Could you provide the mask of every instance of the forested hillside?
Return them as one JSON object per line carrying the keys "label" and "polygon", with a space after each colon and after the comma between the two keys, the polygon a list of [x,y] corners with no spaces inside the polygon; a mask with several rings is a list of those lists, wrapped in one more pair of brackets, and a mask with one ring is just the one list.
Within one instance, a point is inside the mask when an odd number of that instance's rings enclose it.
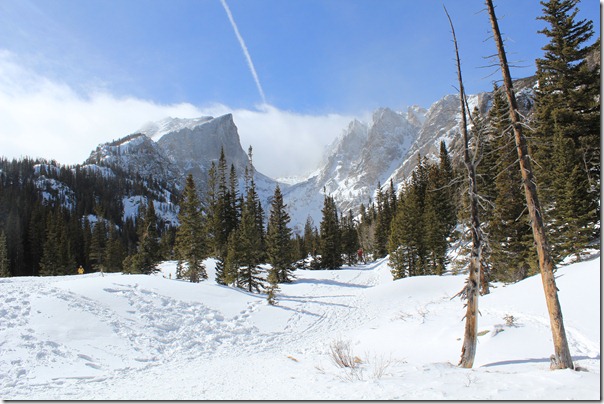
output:
{"label": "forested hillside", "polygon": [[155,202],[153,208],[158,211],[157,224],[158,237],[165,240],[160,255],[169,257],[178,206],[178,191],[173,186],[156,182],[151,179],[133,176],[117,167],[89,165],[63,166],[54,161],[25,159],[19,160],[0,159],[0,232],[3,236],[0,247],[7,260],[1,265],[4,275],[17,276],[56,275],[75,274],[80,265],[87,271],[122,271],[122,262],[126,256],[136,251],[149,201]]}

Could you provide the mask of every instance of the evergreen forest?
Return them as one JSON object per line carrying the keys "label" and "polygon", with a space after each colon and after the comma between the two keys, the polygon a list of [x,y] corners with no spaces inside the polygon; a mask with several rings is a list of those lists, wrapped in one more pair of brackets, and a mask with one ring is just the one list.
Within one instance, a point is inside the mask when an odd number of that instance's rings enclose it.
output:
{"label": "evergreen forest", "polygon": [[[270,303],[275,303],[279,284],[294,281],[296,269],[332,269],[389,256],[393,279],[423,275],[443,275],[449,269],[462,272],[469,242],[468,182],[458,150],[449,150],[443,140],[437,157],[418,156],[414,171],[403,184],[376,184],[375,197],[353,210],[340,212],[335,199],[325,193],[320,224],[308,217],[302,233],[294,233],[280,187],[275,188],[268,213],[264,211],[255,185],[251,146],[243,191],[239,187],[234,166],[229,167],[223,151],[212,164],[207,189],[199,189],[190,175],[182,188],[140,177],[111,166],[112,176],[97,166],[65,166],[53,161],[26,158],[15,160],[0,159],[0,276],[46,276],[76,274],[80,265],[87,272],[153,273],[162,260],[178,260],[178,277],[197,283],[208,278],[203,261],[210,257],[217,259],[216,282],[255,292],[267,292]],[[524,120],[545,220],[551,239],[551,249],[557,264],[570,255],[580,260],[582,250],[600,241],[600,39],[588,46],[593,35],[593,22],[577,20],[576,0],[544,1],[542,17],[549,27],[539,32],[547,38],[544,57],[536,61],[534,102]],[[490,109],[471,113],[471,145],[477,157],[479,213],[487,244],[481,257],[483,293],[488,291],[489,282],[516,282],[538,272],[538,262],[524,196],[505,93],[494,83]],[[135,197],[136,211],[126,216],[124,201]],[[179,220],[167,220],[171,213]]]}

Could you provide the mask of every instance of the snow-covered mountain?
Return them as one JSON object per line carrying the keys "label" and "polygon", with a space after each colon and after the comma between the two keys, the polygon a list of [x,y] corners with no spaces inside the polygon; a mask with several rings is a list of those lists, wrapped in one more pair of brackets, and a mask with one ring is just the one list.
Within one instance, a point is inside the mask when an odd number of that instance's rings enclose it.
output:
{"label": "snow-covered mountain", "polygon": [[[308,217],[318,226],[322,216],[321,211],[325,193],[334,197],[340,211],[345,214],[351,208],[356,215],[361,203],[368,204],[375,194],[378,184],[386,187],[391,179],[397,189],[407,178],[417,163],[417,153],[437,160],[440,142],[444,140],[453,158],[461,154],[461,138],[459,128],[461,114],[457,95],[447,95],[426,109],[415,105],[402,112],[386,108],[376,109],[368,123],[354,119],[325,151],[323,161],[310,177],[298,182],[289,180],[280,182],[255,171],[255,180],[262,203],[266,209],[276,185],[280,184],[292,218],[291,226],[301,232]],[[228,166],[234,164],[239,178],[240,190],[243,190],[244,174],[249,159],[241,144],[238,129],[231,114],[215,117],[204,116],[192,119],[170,118],[145,124],[134,134],[114,142],[99,146],[87,160],[87,164],[117,167],[129,173],[176,185],[181,188],[187,175],[192,173],[201,195],[206,188],[211,163],[218,163],[221,147],[225,152]],[[515,82],[517,93],[523,114],[530,111],[535,80],[532,76]],[[491,106],[492,94],[487,92],[470,96],[468,102],[471,111],[476,108],[485,114]]]}
{"label": "snow-covered mountain", "polygon": [[344,212],[358,209],[361,203],[367,203],[379,183],[384,183],[395,169],[401,165],[410,148],[416,140],[423,118],[423,111],[417,106],[404,113],[397,112],[387,108],[380,108],[373,113],[372,122],[366,123],[354,119],[330,147],[325,159],[324,166],[314,173],[315,175],[303,182],[295,185],[284,193],[284,198],[290,209],[293,223],[299,228],[304,225],[308,216],[311,216],[316,224],[320,221],[324,194],[333,196],[340,210]]}
{"label": "snow-covered mountain", "polygon": [[[190,119],[167,118],[160,121],[147,123],[134,133],[116,141],[100,145],[91,154],[85,165],[95,164],[100,167],[111,167],[120,169],[129,175],[139,176],[155,182],[175,185],[179,189],[183,188],[186,177],[192,173],[201,197],[207,187],[208,175],[212,162],[218,163],[221,147],[224,151],[228,167],[233,163],[237,173],[241,191],[244,187],[244,173],[249,160],[241,145],[238,130],[231,113],[218,117],[202,117]],[[255,171],[256,186],[262,203],[267,208],[269,199],[273,194],[277,182],[259,172]],[[281,188],[288,188],[283,183]]]}
{"label": "snow-covered mountain", "polygon": [[[418,153],[434,160],[438,159],[440,142],[444,140],[454,160],[461,155],[462,147],[459,126],[461,119],[459,100],[458,95],[447,95],[433,104],[428,110],[414,105],[405,112],[397,112],[387,108],[380,108],[373,113],[371,122],[364,123],[354,119],[337,139],[328,147],[324,161],[311,177],[293,186],[284,193],[284,197],[289,206],[295,227],[302,228],[308,216],[312,217],[317,226],[320,220],[324,193],[330,194],[334,198],[341,212],[345,213],[351,208],[356,215],[361,203],[368,204],[369,200],[375,196],[378,184],[385,188],[392,179],[396,189],[407,179],[416,166]],[[526,115],[531,110],[535,78],[532,77],[515,81],[515,86],[521,112]],[[491,107],[492,93],[486,92],[468,96],[468,104],[471,112],[476,107],[483,115]]]}
{"label": "snow-covered mountain", "polygon": [[[249,163],[248,155],[242,148],[237,126],[235,124],[232,114],[226,114],[215,118],[207,117],[188,119],[169,118],[154,124],[148,124],[140,130],[151,138],[156,139],[157,145],[168,159],[179,168],[185,177],[191,173],[201,194],[207,187],[209,171],[213,161],[217,166],[221,149],[224,151],[228,167],[234,165],[239,180],[240,190],[244,190],[244,172]],[[264,208],[268,206],[269,198],[273,195],[277,182],[254,169],[254,177],[258,193]]]}

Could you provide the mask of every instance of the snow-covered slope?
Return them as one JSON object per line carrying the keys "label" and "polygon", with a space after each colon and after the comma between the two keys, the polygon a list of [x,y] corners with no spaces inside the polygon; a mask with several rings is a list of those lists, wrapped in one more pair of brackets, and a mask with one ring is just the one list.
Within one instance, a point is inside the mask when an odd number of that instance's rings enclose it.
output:
{"label": "snow-covered slope", "polygon": [[[201,400],[236,399],[254,400],[439,399],[527,400],[600,399],[600,258],[557,269],[557,284],[573,361],[585,371],[549,371],[549,357],[553,350],[546,307],[539,275],[510,286],[499,285],[480,300],[479,341],[474,369],[457,369],[463,333],[463,302],[452,298],[464,285],[464,276],[418,277],[392,281],[387,260],[333,271],[296,271],[296,282],[281,286],[277,306],[268,306],[264,296],[218,285],[213,281],[214,261],[207,262],[211,280],[196,284],[174,280],[175,263],[165,263],[159,276],[97,274],[44,278],[0,278],[0,398],[5,399]],[[357,368],[339,368],[333,363],[329,348],[337,343],[356,362]]]}
{"label": "snow-covered slope", "polygon": [[149,137],[141,133],[136,133],[112,142],[99,145],[86,161],[84,166],[90,165],[113,168],[117,168],[131,175],[138,175],[143,178],[160,182],[179,184],[183,179],[183,175],[179,168],[172,163],[154,141]]}
{"label": "snow-covered slope", "polygon": [[423,119],[423,111],[417,107],[413,107],[406,113],[397,112],[387,108],[380,108],[374,112],[370,123],[364,123],[354,119],[331,146],[322,168],[315,175],[303,182],[295,185],[284,193],[284,198],[289,207],[293,225],[299,229],[303,227],[308,216],[312,217],[317,226],[320,221],[324,194],[326,193],[334,198],[341,212],[346,212],[350,209],[357,210],[362,203],[366,204],[377,188],[378,183],[384,184],[395,169],[401,165],[415,141]]}
{"label": "snow-covered slope", "polygon": [[206,116],[190,119],[182,118],[176,118],[168,117],[156,122],[148,122],[140,128],[138,132],[145,134],[156,142],[163,136],[170,133],[179,131],[183,129],[188,129],[192,130],[196,127],[215,118]]}

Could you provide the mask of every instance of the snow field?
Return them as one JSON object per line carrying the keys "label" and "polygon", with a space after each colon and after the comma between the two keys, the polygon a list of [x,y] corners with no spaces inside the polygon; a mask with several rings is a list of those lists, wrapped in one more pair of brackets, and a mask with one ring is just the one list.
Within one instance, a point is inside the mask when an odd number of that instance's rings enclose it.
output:
{"label": "snow field", "polygon": [[[474,369],[456,368],[461,352],[465,311],[459,298],[451,299],[464,285],[465,276],[417,277],[392,281],[387,259],[364,265],[329,271],[297,270],[295,283],[280,285],[277,307],[266,304],[265,296],[215,284],[213,259],[206,262],[210,279],[197,285],[175,279],[175,262],[164,262],[158,275],[91,274],[74,276],[0,279],[0,399],[161,399],[244,399],[248,400],[347,399],[600,399],[600,258],[559,268],[556,275],[568,339],[575,364],[587,371],[549,371],[549,360],[553,347],[540,275],[512,285],[496,285],[491,294],[480,298],[479,341]],[[350,356],[355,368],[339,368],[333,361],[332,348],[338,344]]]}

